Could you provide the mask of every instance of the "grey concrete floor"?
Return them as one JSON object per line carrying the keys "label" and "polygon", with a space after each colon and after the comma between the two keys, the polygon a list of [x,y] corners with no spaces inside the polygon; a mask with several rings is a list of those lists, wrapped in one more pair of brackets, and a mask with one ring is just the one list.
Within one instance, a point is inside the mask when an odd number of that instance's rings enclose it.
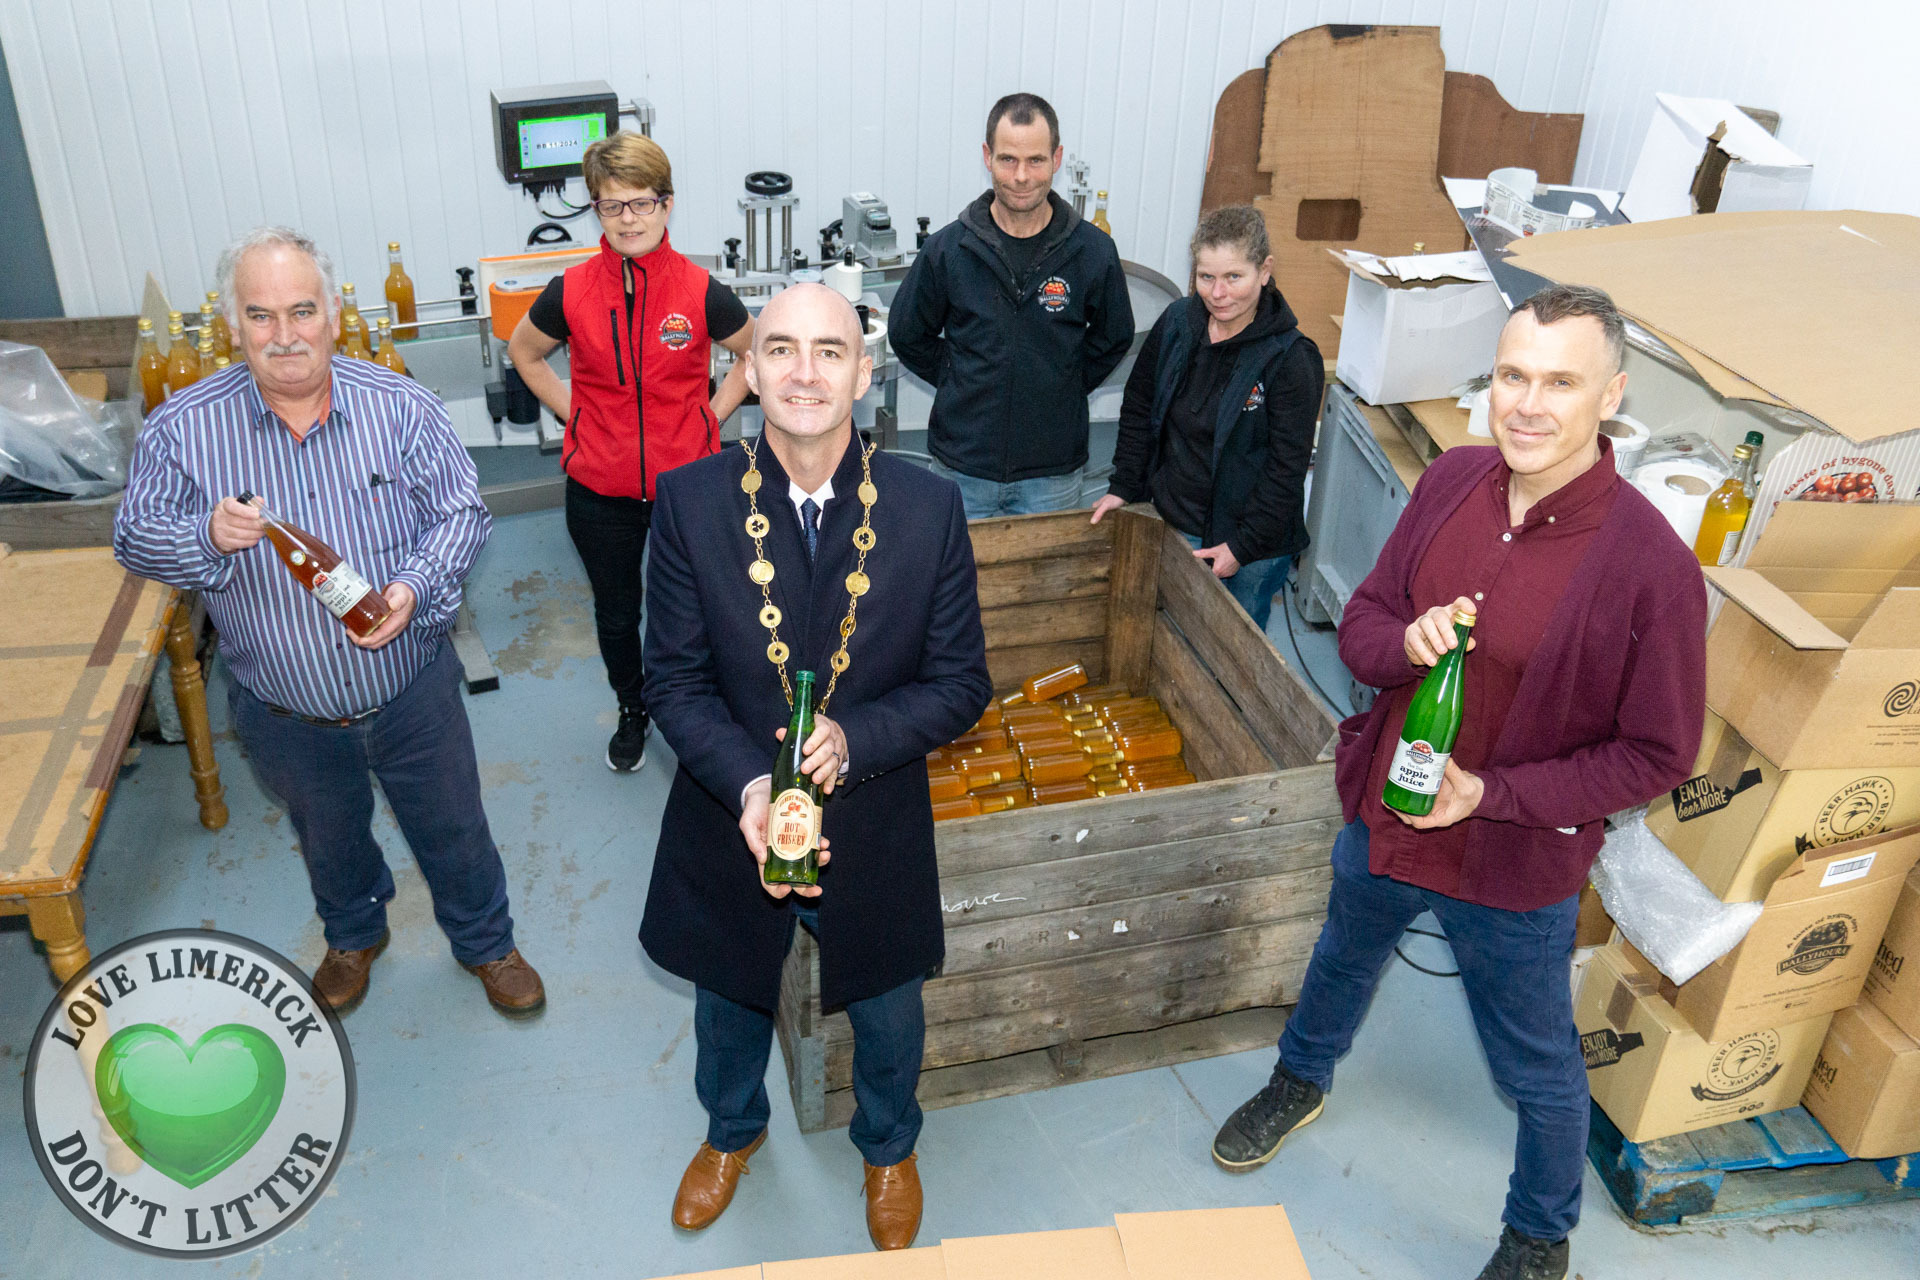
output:
{"label": "grey concrete floor", "polygon": [[[520,945],[545,974],[551,1006],[530,1025],[503,1022],[449,955],[418,874],[384,811],[376,831],[394,866],[393,945],[376,966],[369,998],[345,1021],[360,1077],[359,1113],[339,1177],[304,1220],[257,1251],[218,1261],[184,1264],[123,1251],[74,1220],[43,1182],[25,1140],[19,1091],[31,1034],[54,991],[41,953],[16,917],[0,929],[0,1277],[218,1276],[645,1276],[866,1249],[858,1156],[841,1131],[802,1136],[794,1126],[777,1051],[770,1072],[773,1131],[728,1215],[701,1236],[675,1232],[667,1214],[679,1173],[705,1131],[692,1086],[691,989],[647,963],[634,941],[672,755],[657,739],[639,776],[614,776],[601,761],[615,715],[595,647],[587,588],[556,511],[501,520],[468,588],[479,626],[503,676],[500,690],[469,699],[493,829],[506,860]],[[1217,1124],[1267,1077],[1273,1054],[1263,1050],[929,1113],[919,1155],[928,1204],[921,1239],[1107,1224],[1114,1212],[1283,1202],[1316,1280],[1473,1277],[1493,1247],[1509,1166],[1514,1116],[1492,1085],[1458,985],[1394,963],[1324,1114],[1262,1172],[1231,1178],[1212,1166],[1207,1147]],[[232,821],[217,835],[197,826],[183,747],[147,746],[121,776],[85,885],[95,948],[159,928],[209,925],[251,936],[311,969],[324,950],[289,823],[257,784],[226,726],[224,673],[216,666],[211,700]],[[1574,1238],[1575,1270],[1587,1280],[1920,1275],[1920,1205],[1837,1211],[1752,1225],[1652,1234],[1628,1227],[1589,1172],[1586,1220]],[[1345,688],[1329,632],[1302,636],[1311,670]],[[1449,969],[1443,943],[1413,937],[1415,960]]]}

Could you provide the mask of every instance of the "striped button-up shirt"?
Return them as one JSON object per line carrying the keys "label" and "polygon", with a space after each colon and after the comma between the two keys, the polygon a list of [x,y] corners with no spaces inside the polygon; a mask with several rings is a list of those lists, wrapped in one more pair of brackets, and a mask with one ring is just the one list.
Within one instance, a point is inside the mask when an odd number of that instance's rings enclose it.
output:
{"label": "striped button-up shirt", "polygon": [[[379,707],[400,693],[435,655],[459,608],[463,581],[490,531],[491,519],[478,494],[475,467],[456,437],[442,402],[416,382],[363,360],[334,358],[330,415],[298,440],[264,402],[249,369],[242,363],[169,397],[142,428],[114,532],[115,557],[133,573],[202,593],[233,677],[262,700],[310,716],[341,719]],[[409,625],[386,646],[369,652],[351,643],[343,625],[293,577],[267,540],[238,553],[223,556],[210,541],[209,518],[222,497],[255,493],[273,514],[316,535],[376,587],[405,582],[417,600]]]}

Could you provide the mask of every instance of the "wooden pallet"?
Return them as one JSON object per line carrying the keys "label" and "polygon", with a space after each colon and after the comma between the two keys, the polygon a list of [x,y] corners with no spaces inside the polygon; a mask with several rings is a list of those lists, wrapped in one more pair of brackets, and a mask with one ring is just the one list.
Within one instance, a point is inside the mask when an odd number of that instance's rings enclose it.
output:
{"label": "wooden pallet", "polygon": [[1877,1160],[1851,1160],[1804,1108],[1798,1107],[1676,1136],[1639,1143],[1628,1142],[1597,1104],[1593,1106],[1588,1155],[1624,1215],[1641,1226],[1686,1225],[1920,1198],[1920,1154]]}

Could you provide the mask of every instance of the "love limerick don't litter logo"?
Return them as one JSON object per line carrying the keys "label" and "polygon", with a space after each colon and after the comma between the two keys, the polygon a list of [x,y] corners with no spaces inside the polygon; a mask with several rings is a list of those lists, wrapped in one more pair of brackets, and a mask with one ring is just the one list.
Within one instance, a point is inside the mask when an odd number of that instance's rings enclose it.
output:
{"label": "love limerick don't litter logo", "polygon": [[241,937],[201,929],[149,934],[106,951],[65,984],[39,1024],[29,1057],[25,1093],[27,1131],[43,1174],[70,1211],[94,1230],[132,1248],[170,1256],[213,1257],[253,1248],[293,1224],[320,1198],[344,1154],[353,1114],[355,1085],[351,1055],[340,1025],[299,969],[273,951]]}

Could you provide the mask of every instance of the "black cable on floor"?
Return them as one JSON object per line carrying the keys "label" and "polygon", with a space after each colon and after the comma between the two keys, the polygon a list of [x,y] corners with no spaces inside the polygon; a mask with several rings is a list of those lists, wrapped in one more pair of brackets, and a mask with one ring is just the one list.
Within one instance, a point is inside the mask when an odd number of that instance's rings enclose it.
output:
{"label": "black cable on floor", "polygon": [[[1421,973],[1442,978],[1460,977],[1459,971],[1441,971],[1425,967],[1407,957],[1396,943],[1394,950],[1396,955],[1404,962]],[[1444,934],[1428,930],[1410,927],[1404,932],[1438,939],[1446,941]]]}
{"label": "black cable on floor", "polygon": [[1340,704],[1330,697],[1312,672],[1293,628],[1292,618],[1291,597],[1298,585],[1284,584],[1280,593],[1284,619],[1289,637],[1295,651],[1299,667],[1317,693],[1330,706],[1338,710]]}

